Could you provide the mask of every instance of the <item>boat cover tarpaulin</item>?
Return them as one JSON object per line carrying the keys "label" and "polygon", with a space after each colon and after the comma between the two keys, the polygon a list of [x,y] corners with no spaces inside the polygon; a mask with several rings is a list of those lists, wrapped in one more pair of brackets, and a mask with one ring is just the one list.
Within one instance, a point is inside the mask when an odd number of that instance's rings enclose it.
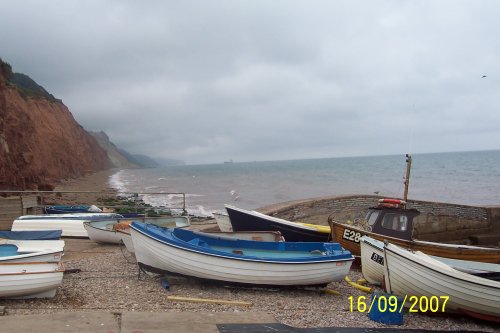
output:
{"label": "boat cover tarpaulin", "polygon": [[58,240],[61,238],[62,230],[40,230],[36,231],[35,230],[31,231],[0,231],[0,238],[3,238],[15,240]]}

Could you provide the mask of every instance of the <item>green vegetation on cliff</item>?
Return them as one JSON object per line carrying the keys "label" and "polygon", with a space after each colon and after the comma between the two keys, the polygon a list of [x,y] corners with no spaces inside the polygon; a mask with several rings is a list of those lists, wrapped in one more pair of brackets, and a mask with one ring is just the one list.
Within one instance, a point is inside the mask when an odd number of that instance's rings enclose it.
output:
{"label": "green vegetation on cliff", "polygon": [[26,99],[29,98],[44,98],[52,102],[62,102],[61,100],[56,98],[33,80],[28,76],[24,74],[20,73],[14,73],[10,64],[3,62],[0,57],[0,62],[1,70],[3,75],[7,81],[7,85],[16,88],[21,96]]}

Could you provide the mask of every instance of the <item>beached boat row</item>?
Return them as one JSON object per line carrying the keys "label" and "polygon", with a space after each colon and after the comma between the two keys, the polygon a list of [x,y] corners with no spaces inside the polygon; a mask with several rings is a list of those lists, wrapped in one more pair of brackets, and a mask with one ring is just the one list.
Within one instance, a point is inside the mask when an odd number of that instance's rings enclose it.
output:
{"label": "beached boat row", "polygon": [[121,239],[129,251],[135,254],[138,264],[144,269],[157,272],[165,272],[217,281],[243,284],[264,285],[323,285],[343,279],[348,272],[354,259],[350,253],[335,243],[285,242],[280,232],[247,231],[239,232],[203,232],[184,229],[188,224],[182,222],[183,217],[172,218],[170,226],[150,222],[115,223],[111,226],[109,221],[93,221],[84,223],[90,238],[98,242],[117,244]]}
{"label": "beached boat row", "polygon": [[[313,241],[325,234],[329,235],[331,239],[361,259],[362,271],[368,282],[378,285],[385,285],[388,292],[403,298],[408,295],[429,300],[433,297],[447,296],[449,300],[444,312],[459,312],[478,318],[500,323],[500,249],[464,245],[419,241],[411,238],[413,217],[419,215],[418,211],[402,208],[402,201],[397,199],[381,199],[378,206],[368,209],[366,221],[362,223],[366,228],[336,221],[330,220],[330,226],[320,226],[312,227],[306,224],[288,221],[253,211],[248,211],[230,206],[225,206],[233,230],[248,230],[254,226],[258,230],[278,230],[289,238],[305,241]],[[429,310],[417,308],[422,313]],[[406,305],[411,306],[409,299]]]}
{"label": "beached boat row", "polygon": [[[380,199],[378,205],[369,208],[365,219],[356,224],[339,221],[331,217],[328,225],[317,225],[290,221],[272,216],[227,205],[226,212],[215,216],[220,229],[225,232],[211,233],[188,230],[189,220],[184,217],[161,219],[138,218],[125,220],[116,216],[86,219],[76,215],[74,219],[63,217],[59,219],[60,225],[73,221],[83,227],[87,236],[98,243],[124,243],[129,251],[135,254],[139,266],[146,270],[164,272],[223,282],[258,285],[325,285],[331,282],[342,280],[348,273],[355,257],[360,258],[364,276],[371,284],[384,284],[389,292],[398,296],[433,297],[448,296],[449,302],[445,312],[461,312],[478,318],[500,322],[500,286],[498,281],[500,270],[500,248],[493,248],[423,241],[413,238],[414,220],[420,213],[415,209],[407,209],[405,200],[395,199]],[[46,217],[39,220],[40,225],[49,225],[54,217]],[[18,220],[34,221],[34,218],[19,218]]]}

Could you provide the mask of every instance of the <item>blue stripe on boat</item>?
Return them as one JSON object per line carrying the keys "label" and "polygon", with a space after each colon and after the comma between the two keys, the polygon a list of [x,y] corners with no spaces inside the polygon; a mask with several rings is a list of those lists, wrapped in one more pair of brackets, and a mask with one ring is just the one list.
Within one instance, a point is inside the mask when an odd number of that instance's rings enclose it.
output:
{"label": "blue stripe on boat", "polygon": [[136,231],[164,244],[190,251],[209,255],[242,260],[283,263],[310,263],[348,261],[353,260],[353,256],[349,251],[345,250],[337,243],[307,242],[261,242],[245,240],[236,240],[222,239],[207,237],[197,234],[192,231],[183,229],[168,229],[145,223],[134,222],[129,226]]}

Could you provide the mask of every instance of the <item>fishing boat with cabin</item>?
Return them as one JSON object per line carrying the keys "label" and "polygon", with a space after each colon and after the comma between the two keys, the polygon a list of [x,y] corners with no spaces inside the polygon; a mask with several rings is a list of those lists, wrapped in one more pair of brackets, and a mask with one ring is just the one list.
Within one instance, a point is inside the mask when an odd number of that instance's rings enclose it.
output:
{"label": "fishing boat with cabin", "polygon": [[331,229],[331,240],[337,242],[356,256],[361,256],[360,241],[363,236],[368,236],[374,239],[382,241],[386,240],[393,244],[416,251],[420,251],[430,255],[460,260],[486,262],[500,264],[500,247],[486,247],[421,240],[414,237],[416,227],[420,213],[417,209],[407,207],[408,188],[411,164],[411,156],[407,155],[407,168],[405,180],[404,199],[383,198],[378,201],[378,205],[369,208],[365,218],[355,223],[349,223],[338,221],[332,214],[328,219]]}

